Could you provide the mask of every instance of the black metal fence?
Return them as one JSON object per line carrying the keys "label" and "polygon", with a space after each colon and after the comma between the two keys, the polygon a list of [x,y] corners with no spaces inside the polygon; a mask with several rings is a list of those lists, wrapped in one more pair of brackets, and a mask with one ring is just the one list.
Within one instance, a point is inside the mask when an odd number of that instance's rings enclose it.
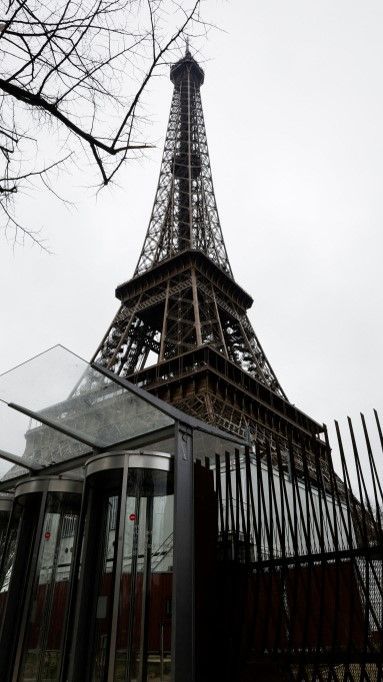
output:
{"label": "black metal fence", "polygon": [[[241,681],[254,680],[381,680],[383,667],[383,545],[382,522],[383,497],[382,482],[379,472],[383,448],[382,428],[375,410],[376,431],[370,437],[365,418],[361,414],[362,445],[358,443],[353,422],[348,420],[350,446],[346,447],[339,425],[335,422],[340,472],[336,474],[326,429],[322,441],[315,440],[292,444],[273,437],[265,444],[205,459],[213,477],[218,507],[218,560],[216,568],[218,591],[221,597],[216,600],[216,635],[221,658],[225,661],[218,672],[215,664],[216,679]],[[372,441],[381,453],[373,454]]]}

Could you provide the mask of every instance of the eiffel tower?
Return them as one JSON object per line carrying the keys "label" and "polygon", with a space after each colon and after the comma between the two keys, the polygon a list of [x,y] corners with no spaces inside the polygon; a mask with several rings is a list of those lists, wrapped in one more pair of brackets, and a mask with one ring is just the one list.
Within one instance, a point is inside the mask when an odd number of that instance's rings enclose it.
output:
{"label": "eiffel tower", "polygon": [[122,304],[96,352],[93,361],[126,378],[188,413],[240,436],[249,437],[259,444],[275,435],[299,443],[310,441],[321,433],[322,427],[289,402],[270,364],[247,315],[254,300],[234,280],[221,229],[214,191],[200,91],[205,73],[186,47],[185,56],[170,68],[170,76],[174,89],[157,190],[147,233],[133,278],[117,287],[116,296]]}

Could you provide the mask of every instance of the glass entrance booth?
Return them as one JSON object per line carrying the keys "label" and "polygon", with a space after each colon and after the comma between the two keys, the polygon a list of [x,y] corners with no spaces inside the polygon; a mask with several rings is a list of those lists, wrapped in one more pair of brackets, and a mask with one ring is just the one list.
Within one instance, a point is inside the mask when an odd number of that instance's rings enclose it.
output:
{"label": "glass entrance booth", "polygon": [[90,365],[59,345],[0,376],[0,552],[0,681],[7,682],[192,682],[206,679],[214,635],[211,618],[216,606],[213,598],[218,537],[216,460],[243,457],[244,442],[190,417],[103,368]]}
{"label": "glass entrance booth", "polygon": [[86,465],[86,483],[85,487],[87,532],[83,550],[83,565],[80,569],[79,579],[82,598],[79,602],[74,624],[75,640],[79,644],[71,662],[74,678],[97,680],[170,680],[171,664],[171,606],[172,602],[174,483],[171,455],[158,453],[124,453],[101,454]]}

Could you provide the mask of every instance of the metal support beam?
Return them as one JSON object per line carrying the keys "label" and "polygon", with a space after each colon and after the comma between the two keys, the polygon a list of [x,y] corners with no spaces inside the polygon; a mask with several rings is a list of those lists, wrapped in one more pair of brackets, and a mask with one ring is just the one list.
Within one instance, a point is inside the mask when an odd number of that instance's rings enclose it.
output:
{"label": "metal support beam", "polygon": [[17,404],[11,402],[7,405],[13,409],[28,416],[29,417],[57,431],[86,445],[94,450],[99,450],[106,445],[97,443],[85,438],[75,431],[57,423],[58,422],[45,418],[41,412],[35,412]]}
{"label": "metal support beam", "polygon": [[192,268],[191,276],[192,282],[193,304],[194,309],[195,325],[197,345],[200,346],[202,345],[201,324],[200,317],[198,300],[197,285],[195,269]]}
{"label": "metal support beam", "polygon": [[176,426],[176,452],[174,466],[175,486],[174,509],[174,541],[172,623],[172,682],[194,682],[195,677],[194,666],[194,606],[195,602],[194,593],[194,496],[193,473],[193,454],[192,431],[179,422]]}
{"label": "metal support beam", "polygon": [[33,464],[33,465],[29,464],[23,460],[18,456],[12,454],[4,450],[0,449],[0,459],[3,459],[9,462],[18,466],[21,466],[33,472],[41,470],[43,468],[42,466]]}

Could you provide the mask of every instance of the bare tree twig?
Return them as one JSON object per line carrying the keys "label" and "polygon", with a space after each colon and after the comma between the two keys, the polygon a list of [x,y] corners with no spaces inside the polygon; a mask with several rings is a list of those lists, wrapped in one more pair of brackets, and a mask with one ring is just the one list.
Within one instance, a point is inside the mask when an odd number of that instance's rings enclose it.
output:
{"label": "bare tree twig", "polygon": [[[205,33],[199,13],[200,0],[190,0],[190,6],[176,0],[147,0],[146,5],[137,0],[13,0],[0,18],[0,165],[0,205],[3,217],[0,226],[6,231],[13,227],[14,231],[42,245],[38,232],[20,222],[16,216],[16,198],[25,191],[26,186],[50,190],[57,197],[52,174],[69,161],[73,162],[80,149],[88,148],[99,174],[99,186],[106,185],[113,180],[121,167],[135,152],[153,147],[149,142],[133,140],[141,133],[143,120],[138,109],[149,82],[180,48],[186,32]],[[67,130],[62,158],[47,158],[41,139],[41,130],[49,130],[58,145],[63,132]]]}

